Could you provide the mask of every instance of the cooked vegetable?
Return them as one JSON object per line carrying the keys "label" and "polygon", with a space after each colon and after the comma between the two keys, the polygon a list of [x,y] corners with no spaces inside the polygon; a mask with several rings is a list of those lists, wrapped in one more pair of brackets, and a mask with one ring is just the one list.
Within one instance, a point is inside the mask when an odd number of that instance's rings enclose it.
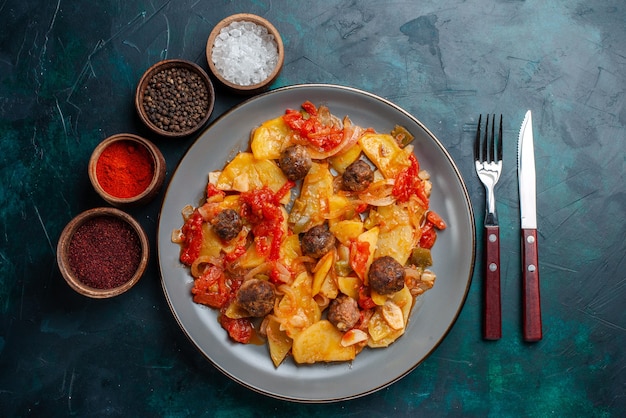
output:
{"label": "cooked vegetable", "polygon": [[333,177],[328,168],[327,164],[313,163],[311,168],[308,173],[304,178],[300,194],[294,203],[289,218],[289,223],[293,232],[297,234],[306,231],[314,226],[320,225],[324,222],[329,211],[329,203],[330,197],[333,193]]}
{"label": "cooked vegetable", "polygon": [[277,367],[291,355],[296,363],[351,361],[364,349],[387,347],[405,333],[415,297],[433,287],[436,275],[428,269],[433,263],[430,249],[447,223],[430,208],[431,183],[429,174],[420,167],[410,143],[414,138],[405,128],[396,126],[390,134],[381,134],[354,124],[347,116],[342,119],[335,117],[327,107],[305,102],[299,110],[289,109],[283,115],[266,121],[251,132],[250,151],[238,153],[222,170],[209,173],[205,202],[198,207],[187,205],[182,210],[184,226],[172,232],[172,241],[181,246],[180,260],[189,269],[194,281],[191,291],[193,301],[219,310],[218,321],[233,341],[248,344],[266,339],[273,364]]}
{"label": "cooked vegetable", "polygon": [[413,249],[410,259],[410,263],[418,267],[426,268],[432,266],[432,259],[431,250],[426,248],[417,247]]}
{"label": "cooked vegetable", "polygon": [[353,345],[346,347],[341,344],[343,335],[333,324],[326,320],[322,320],[307,328],[294,339],[293,348],[293,352],[294,360],[299,363],[332,362],[353,360],[357,354]]}
{"label": "cooked vegetable", "polygon": [[407,158],[411,151],[410,149],[400,147],[392,136],[387,134],[378,134],[368,133],[359,138],[359,144],[367,156],[382,173],[387,178],[394,178],[405,168],[409,166]]}
{"label": "cooked vegetable", "polygon": [[396,142],[402,147],[406,146],[414,140],[414,136],[404,127],[399,125],[395,125],[394,129],[391,131],[391,135],[395,138]]}

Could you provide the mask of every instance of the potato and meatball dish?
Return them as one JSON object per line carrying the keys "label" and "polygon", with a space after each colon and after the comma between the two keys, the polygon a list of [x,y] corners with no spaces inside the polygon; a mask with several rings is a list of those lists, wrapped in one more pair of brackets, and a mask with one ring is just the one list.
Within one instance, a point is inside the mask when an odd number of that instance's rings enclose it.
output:
{"label": "potato and meatball dish", "polygon": [[194,281],[190,295],[194,302],[217,309],[219,322],[231,339],[240,343],[267,344],[272,362],[277,367],[290,356],[297,363],[351,361],[366,348],[387,347],[405,333],[415,298],[434,286],[431,251],[439,231],[446,229],[446,223],[429,206],[432,185],[428,173],[421,169],[413,151],[412,134],[397,125],[389,134],[354,125],[349,117],[337,118],[323,104],[318,107],[307,101],[298,109],[290,109],[252,130],[249,150],[238,154],[219,171],[209,173],[205,200],[197,207],[189,205],[182,209],[183,225],[172,233],[172,241],[180,245],[180,261],[189,268]]}

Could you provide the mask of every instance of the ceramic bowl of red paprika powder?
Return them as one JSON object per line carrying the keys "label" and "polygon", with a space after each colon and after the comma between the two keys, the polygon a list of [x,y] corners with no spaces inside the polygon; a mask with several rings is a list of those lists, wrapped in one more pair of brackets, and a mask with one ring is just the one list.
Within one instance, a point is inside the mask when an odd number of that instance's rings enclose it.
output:
{"label": "ceramic bowl of red paprika powder", "polygon": [[204,126],[209,119],[214,107],[215,97],[213,85],[207,73],[198,65],[189,61],[178,59],[170,59],[158,62],[150,67],[141,78],[136,89],[135,100],[135,106],[140,118],[149,129],[158,134],[165,137],[183,137],[194,133]]}
{"label": "ceramic bowl of red paprika powder", "polygon": [[138,222],[128,214],[116,208],[104,207],[88,210],[78,215],[68,223],[62,232],[57,245],[57,264],[62,275],[71,288],[83,295],[93,298],[108,298],[122,294],[135,285],[143,275],[149,259],[149,247],[147,235]]}
{"label": "ceramic bowl of red paprika powder", "polygon": [[116,207],[123,207],[144,204],[153,199],[158,193],[162,187],[166,171],[165,159],[159,149],[152,143],[146,139],[132,134],[118,134],[110,137],[101,142],[94,150],[90,159],[88,170],[91,183],[98,194],[106,201]]}

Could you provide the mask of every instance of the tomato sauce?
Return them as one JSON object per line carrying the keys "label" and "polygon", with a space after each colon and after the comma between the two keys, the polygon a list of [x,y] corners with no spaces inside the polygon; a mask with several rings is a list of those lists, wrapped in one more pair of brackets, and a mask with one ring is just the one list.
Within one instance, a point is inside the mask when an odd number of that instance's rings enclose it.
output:
{"label": "tomato sauce", "polygon": [[284,220],[283,214],[280,208],[280,198],[266,186],[260,189],[242,193],[241,196],[243,202],[242,209],[242,215],[252,226],[256,248],[258,253],[267,257],[269,261],[275,261],[279,259],[280,244],[283,236],[282,224]]}
{"label": "tomato sauce", "polygon": [[194,302],[207,305],[216,308],[221,308],[227,304],[231,297],[231,290],[227,285],[223,270],[217,266],[208,266],[203,275],[194,280],[194,285],[192,289],[193,298]]}
{"label": "tomato sauce", "polygon": [[396,198],[398,202],[405,202],[409,200],[411,196],[415,196],[422,201],[424,207],[428,207],[429,203],[429,200],[424,189],[424,184],[418,175],[420,170],[418,160],[412,153],[409,157],[410,166],[403,170],[397,175],[392,193]]}
{"label": "tomato sauce", "polygon": [[318,116],[317,108],[312,103],[307,101],[301,106],[308,114],[306,118],[300,111],[289,109],[285,112],[283,119],[288,126],[299,133],[303,139],[307,140],[311,144],[324,151],[328,151],[333,149],[339,145],[344,139],[344,134],[343,130],[336,126],[330,125],[324,125]]}
{"label": "tomato sauce", "polygon": [[364,275],[365,277],[367,263],[370,253],[369,242],[359,241],[352,241],[350,248],[350,264],[353,270],[361,277],[366,281]]}
{"label": "tomato sauce", "polygon": [[203,219],[199,212],[196,210],[186,221],[183,226],[181,231],[183,236],[182,243],[182,247],[180,255],[180,261],[187,265],[191,265],[199,256],[202,245],[202,229]]}
{"label": "tomato sauce", "polygon": [[247,318],[243,318],[233,319],[226,316],[225,314],[221,313],[219,317],[219,321],[223,328],[227,331],[229,335],[234,341],[245,344],[250,343],[255,333],[251,321]]}
{"label": "tomato sauce", "polygon": [[359,295],[358,303],[359,307],[363,310],[368,310],[377,306],[371,297],[371,289],[367,286],[362,286],[359,288],[358,297]]}

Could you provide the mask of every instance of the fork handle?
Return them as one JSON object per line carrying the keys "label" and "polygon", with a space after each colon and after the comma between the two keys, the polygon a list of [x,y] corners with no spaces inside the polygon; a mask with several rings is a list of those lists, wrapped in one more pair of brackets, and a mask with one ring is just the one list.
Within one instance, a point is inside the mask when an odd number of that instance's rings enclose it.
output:
{"label": "fork handle", "polygon": [[499,226],[485,226],[485,271],[484,296],[483,338],[487,340],[497,340],[501,338],[501,302],[500,279],[500,245]]}
{"label": "fork handle", "polygon": [[523,288],[522,299],[523,297],[523,336],[525,341],[530,342],[538,341],[542,339],[542,327],[539,278],[537,240],[537,229],[522,229],[522,262],[523,270],[522,274]]}

